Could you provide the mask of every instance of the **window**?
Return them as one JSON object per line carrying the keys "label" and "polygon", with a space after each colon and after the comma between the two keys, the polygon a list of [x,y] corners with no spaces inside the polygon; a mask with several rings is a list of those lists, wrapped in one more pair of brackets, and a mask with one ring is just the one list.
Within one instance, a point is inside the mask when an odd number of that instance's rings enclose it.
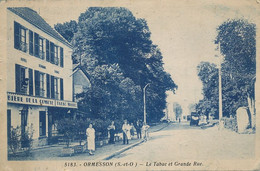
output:
{"label": "window", "polygon": [[54,89],[55,99],[59,99],[59,95],[58,86],[58,78],[54,78]]}
{"label": "window", "polygon": [[18,23],[16,22],[14,22],[14,48],[15,48],[24,52],[27,52],[27,46],[26,37],[26,33],[27,29]]}
{"label": "window", "polygon": [[45,76],[47,74],[37,71],[36,69],[35,71],[35,95],[38,96],[43,97],[47,96],[45,94],[46,90],[46,86],[44,85],[46,85],[45,81],[46,83]]}
{"label": "window", "polygon": [[27,68],[17,64],[16,63],[15,68],[16,90],[17,93],[33,95],[33,85],[32,80],[32,69]]}
{"label": "window", "polygon": [[45,59],[44,50],[44,39],[43,38],[39,38],[39,57],[44,60]]}
{"label": "window", "polygon": [[40,78],[39,79],[40,84],[39,82],[40,95],[41,97],[45,97],[45,74],[40,72],[39,75]]}
{"label": "window", "polygon": [[58,50],[58,46],[54,46],[54,64],[59,65],[59,61]]}
{"label": "window", "polygon": [[21,48],[20,46],[21,51],[26,52],[27,52],[27,48],[26,37],[26,29],[23,27],[21,27],[20,32],[21,33],[20,36],[20,42],[21,46],[20,44]]}

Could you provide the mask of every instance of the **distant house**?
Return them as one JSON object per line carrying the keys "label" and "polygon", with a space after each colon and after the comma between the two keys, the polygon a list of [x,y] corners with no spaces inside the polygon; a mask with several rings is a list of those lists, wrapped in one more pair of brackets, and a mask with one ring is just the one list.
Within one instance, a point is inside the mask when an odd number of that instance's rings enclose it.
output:
{"label": "distant house", "polygon": [[74,99],[75,101],[79,101],[79,98],[76,97],[78,93],[79,94],[85,92],[91,87],[90,79],[89,75],[85,70],[80,64],[78,64],[73,66],[73,78],[74,94]]}

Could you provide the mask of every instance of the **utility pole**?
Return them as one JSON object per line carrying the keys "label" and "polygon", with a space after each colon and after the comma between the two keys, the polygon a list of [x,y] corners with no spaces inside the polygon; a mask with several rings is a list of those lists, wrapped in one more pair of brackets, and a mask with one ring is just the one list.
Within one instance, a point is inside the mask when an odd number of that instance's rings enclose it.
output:
{"label": "utility pole", "polygon": [[147,86],[151,83],[148,83],[148,85],[147,83],[143,89],[143,96],[144,110],[144,122],[146,125],[146,90]]}
{"label": "utility pole", "polygon": [[220,41],[218,44],[219,56],[218,54],[219,60],[219,66],[218,70],[219,80],[219,120],[220,122],[223,116],[222,105],[222,74],[221,70],[222,58],[220,45]]}

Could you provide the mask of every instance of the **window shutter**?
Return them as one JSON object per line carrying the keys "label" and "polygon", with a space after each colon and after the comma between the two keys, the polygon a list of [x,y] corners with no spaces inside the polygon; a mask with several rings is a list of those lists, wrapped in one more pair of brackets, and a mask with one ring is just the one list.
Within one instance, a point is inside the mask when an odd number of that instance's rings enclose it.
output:
{"label": "window shutter", "polygon": [[51,76],[51,98],[53,98],[54,100],[55,96],[54,85],[54,76]]}
{"label": "window shutter", "polygon": [[40,80],[39,71],[35,70],[35,96],[39,96],[40,94]]}
{"label": "window shutter", "polygon": [[20,49],[20,24],[16,22],[14,22],[14,48],[16,49]]}
{"label": "window shutter", "polygon": [[49,61],[50,61],[50,43],[46,38],[46,60]]}
{"label": "window shutter", "polygon": [[16,93],[19,93],[21,89],[21,85],[20,74],[21,67],[19,66],[21,65],[15,64],[15,73],[16,87]]}
{"label": "window shutter", "polygon": [[47,87],[47,98],[50,98],[50,75],[48,74],[46,74],[46,79],[47,79],[46,83]]}
{"label": "window shutter", "polygon": [[33,95],[33,70],[29,68],[29,95]]}
{"label": "window shutter", "polygon": [[39,57],[39,35],[36,33],[34,33],[34,56]]}
{"label": "window shutter", "polygon": [[64,65],[64,60],[63,53],[63,49],[64,48],[60,47],[60,66],[63,67]]}
{"label": "window shutter", "polygon": [[64,96],[63,85],[63,80],[64,79],[60,78],[60,100],[64,100]]}
{"label": "window shutter", "polygon": [[54,63],[54,43],[50,42],[50,47],[51,57],[51,61],[50,59],[51,63]]}
{"label": "window shutter", "polygon": [[34,49],[33,44],[33,33],[30,29],[29,31],[29,54],[33,55],[33,47]]}

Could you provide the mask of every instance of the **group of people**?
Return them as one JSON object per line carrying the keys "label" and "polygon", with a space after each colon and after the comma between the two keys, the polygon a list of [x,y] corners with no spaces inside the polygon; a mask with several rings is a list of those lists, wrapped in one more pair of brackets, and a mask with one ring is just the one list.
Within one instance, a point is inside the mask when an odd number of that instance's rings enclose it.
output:
{"label": "group of people", "polygon": [[146,142],[147,141],[149,136],[148,135],[149,124],[148,126],[144,121],[143,125],[140,120],[137,120],[135,127],[133,123],[131,123],[131,125],[126,121],[128,120],[124,120],[124,123],[122,127],[123,135],[123,144],[129,144],[129,140],[133,137],[135,132],[137,133],[137,138],[140,139],[142,138],[142,132],[143,134],[143,138]]}
{"label": "group of people", "polygon": [[[144,122],[143,123],[139,120],[138,119],[134,127],[134,125],[133,123],[129,124],[127,120],[124,120],[124,124],[122,125],[123,139],[123,144],[129,144],[129,140],[135,135],[135,131],[137,135],[138,140],[139,139],[143,138],[145,142],[146,141],[149,139],[148,130],[150,126],[148,125]],[[95,147],[95,129],[94,129],[92,124],[89,124],[89,127],[86,129],[87,141],[88,150],[90,155],[94,155]],[[116,129],[114,121],[112,121],[110,125],[109,125],[107,129],[109,133],[109,142],[110,144],[114,144],[115,142],[115,129]]]}

